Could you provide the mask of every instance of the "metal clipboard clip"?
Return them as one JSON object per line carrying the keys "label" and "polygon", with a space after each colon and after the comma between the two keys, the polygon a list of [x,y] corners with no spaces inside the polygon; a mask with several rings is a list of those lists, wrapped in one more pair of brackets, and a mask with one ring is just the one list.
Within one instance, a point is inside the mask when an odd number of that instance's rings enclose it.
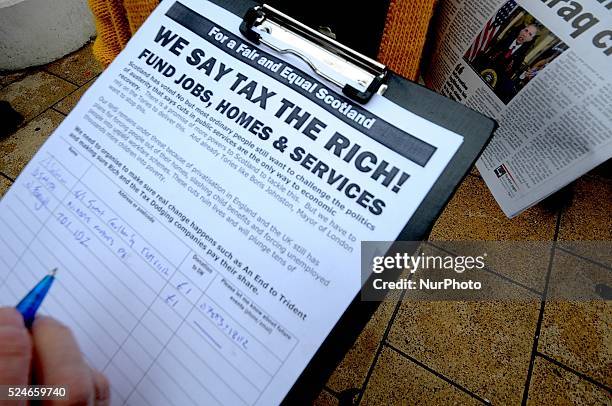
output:
{"label": "metal clipboard clip", "polygon": [[331,39],[273,8],[265,4],[260,6],[255,6],[247,11],[240,26],[241,33],[248,39],[256,44],[263,44],[281,54],[292,54],[298,57],[308,64],[317,74],[326,80],[340,87],[345,95],[362,104],[367,102],[376,93],[383,94],[387,87],[386,82],[389,71],[386,66],[351,49]]}

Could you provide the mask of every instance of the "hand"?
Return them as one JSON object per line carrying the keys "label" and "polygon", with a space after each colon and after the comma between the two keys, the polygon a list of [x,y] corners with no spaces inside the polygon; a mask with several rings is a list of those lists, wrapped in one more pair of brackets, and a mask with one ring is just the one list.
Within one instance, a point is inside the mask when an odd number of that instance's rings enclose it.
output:
{"label": "hand", "polygon": [[[89,367],[83,358],[77,343],[70,330],[65,326],[52,318],[43,316],[37,317],[32,325],[31,334],[25,327],[22,316],[13,308],[0,308],[0,385],[26,385],[30,384],[67,386],[69,400],[48,402],[54,405],[109,405],[110,391],[108,382],[102,373]],[[9,404],[14,405],[13,401],[0,401],[0,405]]]}

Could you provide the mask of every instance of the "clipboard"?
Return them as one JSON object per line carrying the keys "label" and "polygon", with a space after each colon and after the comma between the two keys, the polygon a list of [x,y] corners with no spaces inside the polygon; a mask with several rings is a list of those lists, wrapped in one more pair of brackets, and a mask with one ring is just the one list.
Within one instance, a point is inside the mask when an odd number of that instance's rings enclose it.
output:
{"label": "clipboard", "polygon": [[[419,241],[426,238],[438,217],[489,141],[497,125],[495,121],[456,102],[439,95],[420,85],[405,79],[389,70],[383,65],[346,47],[272,8],[249,0],[210,0],[215,4],[243,19],[240,30],[245,37],[265,52],[291,53],[301,58],[312,68],[312,72],[300,72],[313,77],[319,76],[337,86],[345,96],[367,108],[367,103],[374,94],[379,94],[405,109],[427,120],[464,137],[464,142],[399,235],[397,240],[410,241]],[[283,404],[309,403],[314,400],[339,362],[350,348],[378,306],[377,302],[362,302],[358,293],[318,350],[284,399]],[[405,156],[420,147],[413,142],[399,138],[397,134],[367,134],[395,151]],[[284,42],[286,47],[263,40],[256,30],[261,30]],[[181,9],[171,9],[166,15],[172,19],[181,20]],[[195,32],[206,32],[193,21],[188,28]],[[332,63],[324,62],[335,57],[338,64]],[[350,64],[353,68],[348,75],[346,69]],[[297,48],[298,43],[307,49]]]}
{"label": "clipboard", "polygon": [[[189,110],[180,105],[173,109],[167,107],[173,99],[169,97],[164,101],[154,95],[173,96],[180,100],[189,101],[178,92],[163,92],[153,85],[163,83],[156,78],[149,79],[148,72],[133,62],[146,58],[149,66],[155,63],[158,72],[168,79],[179,71],[170,63],[161,59],[148,61],[152,51],[144,47],[146,37],[155,38],[155,42],[169,44],[166,53],[178,56],[186,40],[176,34],[174,43],[167,33],[164,41],[163,29],[152,24],[141,27],[136,39],[101,76],[101,81],[93,86],[28,165],[0,204],[12,217],[9,221],[3,220],[15,237],[16,246],[6,244],[5,251],[1,252],[2,260],[10,255],[13,272],[22,258],[27,258],[28,263],[23,263],[19,269],[32,276],[31,264],[59,263],[65,266],[69,284],[50,305],[70,321],[84,344],[83,348],[91,357],[92,363],[108,372],[119,402],[130,400],[133,394],[136,404],[146,403],[149,398],[155,404],[163,404],[165,399],[171,402],[170,393],[181,403],[222,402],[206,389],[221,390],[216,394],[228,404],[267,404],[261,397],[283,365],[281,357],[299,362],[288,368],[291,375],[278,374],[280,384],[268,392],[267,403],[279,401],[293,385],[284,403],[305,403],[316,396],[335,366],[355,339],[376,307],[376,302],[361,302],[359,298],[357,278],[348,278],[351,285],[340,283],[324,293],[331,304],[341,289],[332,290],[337,286],[350,288],[343,291],[344,296],[334,302],[333,312],[329,311],[328,303],[320,300],[315,316],[321,320],[326,316],[325,323],[302,324],[305,341],[302,352],[296,350],[299,339],[279,319],[258,305],[259,300],[250,300],[250,293],[244,294],[223,276],[229,275],[217,271],[206,260],[231,257],[231,250],[241,250],[245,241],[233,231],[220,237],[223,241],[223,248],[204,229],[216,224],[222,232],[227,220],[225,214],[219,215],[212,203],[192,193],[184,179],[189,175],[185,168],[192,168],[199,178],[190,181],[225,206],[231,194],[203,172],[212,167],[215,175],[224,172],[221,178],[235,187],[232,192],[244,187],[244,196],[253,208],[246,207],[242,212],[274,214],[272,210],[282,209],[274,220],[289,220],[296,233],[306,232],[316,244],[316,256],[330,254],[324,266],[321,281],[332,265],[337,270],[343,264],[335,259],[343,258],[358,267],[357,243],[349,246],[351,255],[329,249],[332,238],[319,238],[319,230],[307,224],[291,223],[292,217],[288,217],[291,209],[280,207],[280,202],[269,206],[270,199],[261,199],[259,192],[264,189],[258,185],[251,185],[239,166],[232,167],[240,176],[228,169],[231,165],[219,166],[201,166],[192,164],[204,156],[214,156],[211,145],[203,145],[186,133],[183,141],[179,138],[187,119],[179,114]],[[227,34],[217,31],[224,38],[232,38],[246,48],[248,53],[260,50],[250,44],[248,39],[241,38],[237,28],[242,20],[244,34],[248,37],[253,26],[264,22],[268,15],[280,29],[291,28],[294,35],[311,38],[315,46],[315,55],[322,51],[325,59],[329,56],[345,59],[342,68],[334,70],[334,65],[320,68],[335,85],[325,85],[304,67],[293,70],[331,94],[333,102],[342,102],[344,111],[357,111],[354,117],[362,116],[361,128],[346,128],[352,118],[343,116],[343,112],[318,103],[317,112],[325,109],[330,132],[326,145],[315,144],[319,151],[326,150],[340,158],[339,153],[331,151],[342,127],[367,146],[367,150],[359,152],[359,156],[369,156],[370,167],[354,165],[348,175],[360,177],[357,171],[373,173],[369,177],[383,185],[377,187],[391,203],[383,221],[372,221],[380,228],[376,231],[362,223],[363,228],[349,229],[364,238],[376,236],[386,237],[398,235],[400,239],[418,240],[423,238],[492,133],[494,126],[493,122],[459,105],[399,77],[382,65],[359,54],[314,32],[290,17],[269,9],[253,8],[256,4],[248,0],[213,1],[236,17],[230,16],[215,7],[209,7],[210,13],[232,23],[231,31],[225,30]],[[155,22],[166,21],[168,17],[191,31],[190,38],[210,35],[209,43],[222,41],[211,37],[218,23],[203,17],[208,10],[196,7],[198,0],[190,0],[187,4],[199,10],[200,14],[184,5],[178,0],[166,0],[155,16]],[[240,320],[230,321],[230,313],[223,323],[224,305],[241,298],[239,305],[245,304],[264,315],[246,320],[261,327],[258,335],[252,334],[253,329],[243,327]],[[375,195],[365,190],[355,191],[360,185],[349,182],[349,177],[343,174],[342,193],[355,205],[375,216],[377,207],[366,203],[375,201]],[[418,199],[397,199],[393,194],[410,175],[396,167],[386,170],[392,157],[419,172],[424,182],[401,196],[414,196],[418,192]],[[184,74],[171,79],[199,101],[207,103],[204,108],[212,107],[210,99],[213,92],[191,78],[188,85]],[[268,140],[267,150],[273,150],[275,141],[264,131],[263,122],[249,118],[239,118],[244,129],[251,123],[248,131],[263,141]],[[308,315],[281,294],[279,298],[287,308],[285,315],[305,320]],[[312,293],[294,282],[286,284],[300,300],[311,302]],[[313,127],[306,125],[300,133],[314,141],[317,125],[322,126],[323,122],[312,118]],[[176,376],[157,375],[158,359],[166,360],[169,371],[175,372]],[[247,286],[257,294],[257,288],[251,282],[256,282],[265,290],[269,284],[256,273]],[[6,277],[2,282],[14,281],[19,289],[11,291],[15,297],[25,286],[22,279],[12,274],[13,278]],[[167,347],[178,334],[181,357],[174,356]],[[255,103],[248,83],[235,93]],[[214,371],[214,366],[226,366],[237,371],[225,375],[225,380]],[[257,62],[243,55],[233,55],[235,59],[260,70]],[[436,161],[435,148],[444,153],[439,166],[427,166],[427,160],[433,156],[432,161]],[[258,74],[265,84],[287,85],[286,78],[279,75],[275,82]],[[256,369],[258,374],[251,382],[237,368]],[[412,120],[400,119],[407,110],[420,115],[431,122],[410,114],[411,119],[420,125],[411,128]],[[23,244],[19,235],[28,230],[37,237],[31,238],[32,244]],[[229,72],[233,58],[219,64],[219,74]],[[261,108],[267,99],[269,89],[262,87],[261,95],[256,95]],[[345,161],[351,150],[354,158],[361,147],[356,141],[341,159]],[[309,155],[294,160],[311,172]],[[175,158],[171,165],[176,171],[172,174],[156,157],[168,162],[172,160],[165,153]],[[174,184],[164,187],[163,167],[167,169],[166,174],[176,180]],[[215,110],[226,108],[228,112],[240,110],[227,108],[228,104],[224,98],[217,103]],[[154,387],[171,384],[174,390],[165,395]],[[275,64],[283,61],[265,50],[261,51]],[[387,109],[384,116],[377,113],[376,105],[379,101]],[[301,92],[293,86],[292,90],[311,100],[314,96],[305,90]],[[197,314],[198,320],[192,319],[191,327],[183,325],[192,313]],[[380,163],[374,168],[375,154],[369,150],[382,153]],[[242,382],[248,388],[240,395],[234,391]],[[326,329],[315,335],[305,328],[315,329],[322,326]],[[205,354],[203,345],[208,349],[209,361],[201,360],[200,355]],[[420,137],[409,134],[408,127],[422,132]],[[378,97],[374,100],[367,101],[382,92],[392,103]],[[151,156],[155,166],[149,166],[142,156]],[[332,325],[336,325],[322,345],[323,331],[327,334]],[[142,120],[151,118],[149,125],[142,125],[132,117]],[[240,72],[235,72],[235,85],[242,81]],[[204,69],[210,61],[217,60],[212,56],[198,68]],[[292,242],[291,235],[282,234],[283,241]],[[372,115],[368,118],[361,113],[367,112],[369,102]],[[454,132],[444,131],[430,123],[436,123]],[[159,129],[153,126],[159,126],[162,140],[153,136]],[[212,190],[224,189],[222,195],[214,195]],[[282,153],[281,146],[283,137],[278,137],[278,150]],[[64,299],[69,304],[70,310],[60,305]],[[232,357],[221,356],[217,350],[223,350]],[[289,48],[295,49],[295,41],[289,39]],[[348,67],[356,74],[345,77]],[[341,269],[337,274],[337,280],[345,277]],[[195,371],[199,376],[181,375],[181,371],[191,374]],[[138,392],[138,386],[144,382],[145,391]],[[145,151],[140,155],[133,152],[137,147]],[[97,278],[103,273],[111,282]],[[407,223],[397,221],[398,217],[411,220]],[[207,150],[194,148],[194,141]],[[194,47],[195,56],[204,50]],[[189,363],[189,367],[179,365],[181,360]],[[266,274],[268,280],[274,279],[275,274]],[[197,322],[217,329],[208,330]],[[317,61],[309,60],[317,71]],[[210,188],[200,186],[205,179]],[[191,394],[186,393],[191,384],[194,388]],[[398,128],[383,119],[400,124]],[[138,90],[147,97],[140,100]],[[205,211],[202,203],[213,207]],[[439,140],[446,136],[450,138],[445,143]],[[262,261],[263,266],[269,266],[271,261]],[[185,63],[194,66],[200,62],[190,63],[186,58]],[[262,256],[272,253],[268,245],[267,250]],[[181,327],[192,328],[185,334]],[[152,89],[150,93],[144,93],[144,87]],[[184,339],[196,343],[190,347]],[[150,371],[154,371],[152,379],[147,379]],[[290,106],[283,98],[282,107]],[[352,216],[347,209],[342,216]],[[229,135],[230,126],[222,130]],[[352,196],[347,193],[348,187],[352,188]],[[177,379],[185,382],[185,386],[178,384]],[[463,135],[463,143],[459,138],[455,133]],[[129,136],[132,143],[122,141]],[[270,289],[270,297],[278,295]],[[253,41],[260,42],[260,38],[253,36]],[[343,219],[342,224],[354,225]],[[273,348],[263,348],[262,342]],[[236,351],[236,347],[251,351]],[[213,85],[212,90],[224,89]],[[237,273],[234,267],[227,272]],[[191,278],[183,274],[189,270]],[[200,278],[195,283],[192,278],[196,276]],[[365,125],[365,120],[369,120],[371,126]],[[177,163],[185,160],[184,167]],[[125,270],[120,273],[111,268]],[[353,304],[345,310],[351,299]],[[274,113],[268,111],[268,119]],[[452,142],[452,148],[444,150]],[[379,214],[384,206],[378,206]],[[287,62],[289,68],[296,67]],[[138,270],[146,269],[149,274]],[[345,136],[348,145],[351,140]],[[390,182],[397,177],[397,183]],[[222,259],[219,266],[225,266]],[[218,216],[206,218],[210,214]],[[132,359],[132,354],[140,360]],[[280,223],[283,229],[287,224]],[[32,255],[26,255],[28,249]]]}
{"label": "clipboard", "polygon": [[[240,29],[244,36],[267,52],[293,53],[303,59],[314,71],[305,73],[314,76],[322,73],[323,78],[339,87],[344,95],[361,104],[366,108],[368,100],[377,93],[415,114],[444,128],[464,137],[464,142],[399,235],[397,240],[410,241],[420,241],[427,237],[438,217],[491,138],[497,126],[495,121],[481,114],[394,73],[381,64],[348,48],[304,25],[298,21],[270,7],[248,0],[210,0],[243,19]],[[310,403],[317,397],[333,371],[351,347],[377,308],[379,303],[361,301],[359,292],[345,311],[284,399],[283,404]],[[291,40],[283,50],[277,45],[263,42],[258,34],[252,29],[257,25],[267,33],[278,34],[279,38],[299,38],[310,43],[310,54],[295,48],[295,41]],[[342,70],[338,69],[332,78],[315,64],[326,58],[339,58],[342,64],[348,63],[357,66],[355,77],[342,77]],[[388,147],[404,155],[415,146],[396,138],[391,143],[386,140],[378,140]],[[360,89],[347,83],[358,81],[364,77]]]}

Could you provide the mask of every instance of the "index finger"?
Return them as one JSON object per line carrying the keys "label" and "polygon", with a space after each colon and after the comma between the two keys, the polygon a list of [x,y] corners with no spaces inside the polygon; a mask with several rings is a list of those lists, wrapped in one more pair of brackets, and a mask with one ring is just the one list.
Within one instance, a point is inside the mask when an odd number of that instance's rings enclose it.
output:
{"label": "index finger", "polygon": [[0,308],[0,384],[5,385],[9,384],[14,385],[24,385],[28,384],[31,359],[32,357],[32,346],[30,336],[24,324],[23,318],[19,312],[14,308],[7,308]]}
{"label": "index finger", "polygon": [[77,343],[70,329],[52,318],[43,316],[35,319],[32,328],[32,334],[34,346],[34,360],[33,369],[38,384],[68,386],[68,404],[89,404],[93,400],[94,390],[91,370],[84,359]]}

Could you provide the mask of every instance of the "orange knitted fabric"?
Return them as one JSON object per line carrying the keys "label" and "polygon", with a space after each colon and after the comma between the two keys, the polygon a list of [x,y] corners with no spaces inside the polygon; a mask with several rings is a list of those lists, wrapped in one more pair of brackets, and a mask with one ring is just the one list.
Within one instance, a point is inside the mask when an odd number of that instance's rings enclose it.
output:
{"label": "orange knitted fabric", "polygon": [[112,61],[125,46],[132,35],[142,24],[155,7],[159,4],[159,0],[89,0],[89,5],[94,16],[98,35],[94,43],[93,50],[95,57],[104,64],[110,64]]}
{"label": "orange knitted fabric", "polygon": [[394,71],[409,79],[416,80],[430,21],[432,17],[436,0],[391,0],[388,11],[378,56],[380,62],[390,67]]}
{"label": "orange knitted fabric", "polygon": [[154,9],[160,2],[157,0],[123,0],[124,5],[130,25],[130,29],[132,33],[135,33]]}
{"label": "orange knitted fabric", "polygon": [[[433,12],[435,0],[391,0],[379,51],[378,59],[396,72],[410,79],[416,79],[428,28]],[[120,51],[124,48],[132,34],[138,29],[155,7],[159,4],[159,0],[88,0],[95,17],[98,36],[94,44],[94,54],[103,64],[109,64]]]}

